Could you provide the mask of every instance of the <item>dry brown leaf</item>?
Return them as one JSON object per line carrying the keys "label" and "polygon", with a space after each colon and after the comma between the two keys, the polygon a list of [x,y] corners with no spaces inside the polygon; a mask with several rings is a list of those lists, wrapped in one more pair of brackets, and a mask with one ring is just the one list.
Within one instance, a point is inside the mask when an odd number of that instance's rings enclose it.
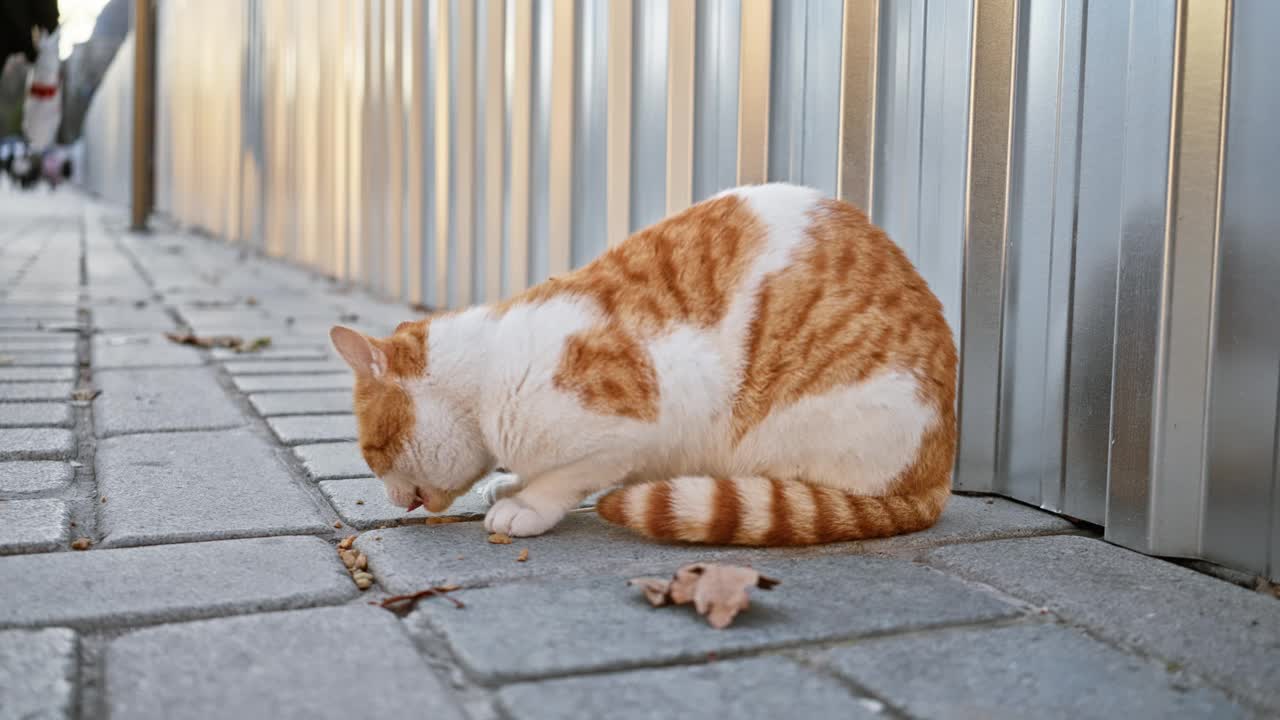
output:
{"label": "dry brown leaf", "polygon": [[252,353],[270,347],[273,340],[269,337],[263,336],[258,337],[246,344],[234,348],[237,354],[241,354]]}
{"label": "dry brown leaf", "polygon": [[778,580],[764,576],[753,568],[709,563],[695,563],[680,567],[671,581],[649,577],[633,578],[628,584],[640,587],[648,600],[654,606],[693,603],[697,612],[705,617],[712,627],[722,629],[731,624],[736,615],[749,606],[749,588],[754,587],[769,590],[778,584]]}
{"label": "dry brown leaf", "polygon": [[202,336],[191,333],[165,333],[165,337],[174,343],[205,348],[221,347],[234,349],[240,347],[245,343],[242,337],[230,335]]}
{"label": "dry brown leaf", "polygon": [[70,397],[73,402],[88,403],[95,399],[102,391],[96,388],[81,388],[73,391]]}
{"label": "dry brown leaf", "polygon": [[488,536],[488,542],[494,544],[511,544],[512,541],[510,537],[502,533],[493,533]]}
{"label": "dry brown leaf", "polygon": [[644,593],[647,600],[655,607],[663,606],[672,603],[668,593],[671,581],[666,579],[653,577],[641,577],[628,580],[628,585],[640,587]]}

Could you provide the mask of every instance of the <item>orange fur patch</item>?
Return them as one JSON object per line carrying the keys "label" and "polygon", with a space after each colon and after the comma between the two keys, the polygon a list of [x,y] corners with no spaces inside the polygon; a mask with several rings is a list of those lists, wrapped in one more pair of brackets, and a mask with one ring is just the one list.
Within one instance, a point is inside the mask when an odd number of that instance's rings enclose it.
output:
{"label": "orange fur patch", "polygon": [[353,396],[360,449],[365,460],[375,474],[382,476],[390,471],[412,433],[415,423],[415,413],[412,399],[400,384],[402,380],[420,377],[427,372],[427,342],[429,319],[401,323],[390,337],[384,339],[370,338],[370,342],[385,355],[388,365],[381,377],[357,376]]}
{"label": "orange fur patch", "polygon": [[636,338],[614,325],[605,325],[569,337],[553,380],[555,387],[576,395],[585,408],[602,414],[615,415],[651,422],[658,418],[658,379],[647,354]]}
{"label": "orange fur patch", "polygon": [[765,241],[765,227],[740,197],[726,196],[701,203],[641,231],[578,270],[549,280],[494,308],[499,315],[516,305],[541,302],[560,296],[579,296],[593,301],[608,320],[605,324],[570,337],[555,376],[557,386],[576,393],[585,406],[597,412],[650,421],[657,419],[658,393],[655,370],[643,342],[678,321],[708,328],[723,319],[738,288]]}
{"label": "orange fur patch", "polygon": [[859,382],[889,366],[915,371],[921,382],[921,393],[927,404],[949,408],[954,402],[956,359],[954,343],[939,302],[900,249],[860,211],[844,202],[824,200],[814,212],[808,231],[811,241],[792,264],[767,278],[758,290],[756,314],[748,330],[745,374],[733,404],[733,426],[739,440],[775,408],[789,405],[804,396],[825,393],[833,388]]}

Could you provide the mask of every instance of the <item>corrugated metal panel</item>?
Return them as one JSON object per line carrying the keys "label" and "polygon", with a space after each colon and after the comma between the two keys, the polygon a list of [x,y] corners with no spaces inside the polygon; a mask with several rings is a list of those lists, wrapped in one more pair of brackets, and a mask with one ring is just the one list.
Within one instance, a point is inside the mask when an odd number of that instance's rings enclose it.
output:
{"label": "corrugated metal panel", "polygon": [[[805,183],[859,203],[902,245],[938,294],[962,348],[960,488],[1001,493],[1106,526],[1108,538],[1148,552],[1199,555],[1273,576],[1280,561],[1280,492],[1276,485],[1280,342],[1264,309],[1275,305],[1280,246],[1272,241],[1269,195],[1280,163],[1268,119],[1280,110],[1267,72],[1279,59],[1266,31],[1280,19],[1266,0],[1159,3],[1073,0],[613,0],[244,0],[234,5],[161,0],[159,12],[156,205],[170,216],[401,298],[451,306],[495,300],[592,258],[633,230],[734,183],[781,179]],[[127,201],[130,57],[126,44],[94,99],[86,141],[86,184],[113,199]],[[229,121],[206,110],[239,106]]]}
{"label": "corrugated metal panel", "polygon": [[1273,32],[1280,22],[1280,6],[1268,0],[1235,0],[1230,43],[1230,80],[1216,292],[1218,314],[1213,342],[1208,441],[1208,485],[1205,497],[1203,555],[1224,564],[1261,571],[1268,564],[1271,577],[1280,579],[1280,479],[1276,476],[1277,398],[1280,393],[1280,326],[1274,310],[1280,306],[1280,243],[1276,238],[1275,188],[1280,185],[1280,143],[1276,142],[1275,118],[1280,116],[1280,97],[1274,77],[1280,54]]}

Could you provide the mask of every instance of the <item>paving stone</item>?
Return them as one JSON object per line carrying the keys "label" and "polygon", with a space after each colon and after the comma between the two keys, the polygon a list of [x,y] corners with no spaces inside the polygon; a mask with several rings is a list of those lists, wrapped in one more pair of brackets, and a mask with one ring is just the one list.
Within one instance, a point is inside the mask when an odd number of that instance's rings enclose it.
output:
{"label": "paving stone", "polygon": [[213,358],[221,360],[233,360],[238,362],[288,360],[321,360],[335,357],[331,351],[322,346],[306,344],[290,345],[289,342],[306,342],[286,339],[273,339],[272,346],[252,353],[242,354],[229,349],[212,349]]}
{"label": "paving stone", "polygon": [[76,347],[76,339],[75,335],[68,333],[12,334],[0,332],[0,352],[6,353],[24,351],[52,351],[73,352]]}
{"label": "paving stone", "polygon": [[327,390],[350,389],[354,386],[353,374],[349,371],[340,373],[301,375],[262,375],[240,376],[234,378],[235,385],[243,392],[316,390]]}
{"label": "paving stone", "polygon": [[0,463],[0,496],[11,496],[53,491],[58,490],[70,483],[74,476],[73,468],[65,462],[49,461],[15,461]]}
{"label": "paving stone", "polygon": [[71,517],[63,500],[50,499],[0,500],[0,554],[23,552],[46,552],[65,546],[68,541],[68,523]]}
{"label": "paving stone", "polygon": [[[792,560],[779,555],[755,566],[782,582],[772,591],[754,590],[749,609],[737,617],[730,631],[714,630],[689,607],[652,608],[638,589],[625,585],[627,574],[615,571],[568,581],[508,584],[460,592],[457,597],[467,604],[463,612],[444,602],[420,603],[409,624],[418,630],[425,624],[444,637],[462,666],[486,684],[541,676],[705,659],[707,652],[728,653],[959,623],[971,623],[1015,615],[1014,607],[910,561],[860,556],[832,557]],[[455,546],[451,552],[474,553],[486,541],[479,534],[468,546]],[[522,542],[505,546],[511,565]],[[654,565],[649,572],[667,574],[676,568]],[[533,548],[525,565],[537,565],[540,556]]]}
{"label": "paving stone", "polygon": [[31,382],[27,383],[15,382],[0,383],[0,401],[38,401],[67,400],[74,388],[74,384],[70,382]]}
{"label": "paving stone", "polygon": [[33,555],[0,557],[0,587],[5,587],[5,602],[0,604],[0,626],[61,625],[98,627],[204,618],[216,615],[267,611],[342,602],[358,592],[330,543],[315,537],[273,537]]}
{"label": "paving stone", "polygon": [[289,445],[335,441],[353,441],[358,439],[354,415],[348,414],[334,414],[332,415],[320,415],[277,417],[269,419],[268,423],[280,442]]}
{"label": "paving stone", "polygon": [[881,718],[879,701],[854,696],[837,681],[808,671],[786,658],[766,657],[701,665],[604,674],[511,685],[498,692],[499,704],[512,720],[558,720],[562,718],[609,718],[613,720],[648,720],[670,718],[715,720],[757,718]]}
{"label": "paving stone", "polygon": [[77,445],[74,435],[70,430],[49,428],[10,428],[0,430],[0,460],[45,460],[69,458],[75,454]]}
{"label": "paving stone", "polygon": [[[371,543],[367,537],[357,541],[377,570],[380,582],[396,593],[444,582],[477,583],[524,577],[579,574],[606,569],[627,568],[641,575],[650,568],[704,560],[759,562],[774,557],[796,558],[857,553],[890,555],[919,552],[921,548],[956,540],[971,540],[1017,533],[1063,529],[1056,521],[1045,521],[1046,513],[1001,501],[988,506],[981,498],[955,497],[936,527],[924,532],[882,540],[844,543],[789,549],[763,549],[685,545],[656,543],[618,526],[607,523],[591,512],[573,512],[544,536],[519,540],[539,558],[537,565],[510,563],[510,554],[500,546],[481,545],[465,551],[465,560],[457,560],[456,547],[475,545],[485,534],[482,527],[473,523],[395,528],[381,532],[383,542]],[[349,512],[364,526],[405,519],[405,514],[381,497],[386,494],[377,486],[379,500],[373,505],[351,506],[351,495],[361,492],[373,494],[374,484],[367,491],[351,484],[351,490],[338,497],[336,488],[327,489],[343,517]],[[477,496],[473,507],[454,506],[446,514],[484,513],[484,505]]]}
{"label": "paving stone", "polygon": [[265,393],[259,393],[248,396],[250,403],[259,414],[266,416],[297,415],[301,414],[351,412],[353,408],[353,400],[351,391],[347,390],[333,391]]}
{"label": "paving stone", "polygon": [[103,392],[94,400],[94,420],[98,436],[155,431],[220,429],[242,425],[244,421],[240,411],[217,382],[210,368],[183,368],[181,369],[112,370],[95,373],[95,383]]}
{"label": "paving stone", "polygon": [[357,443],[338,442],[295,446],[293,450],[312,479],[316,480],[358,477],[369,477],[374,475],[363,459]]}
{"label": "paving stone", "polygon": [[74,422],[71,406],[64,403],[6,403],[0,405],[0,427],[71,427]]}
{"label": "paving stone", "polygon": [[78,375],[77,369],[72,367],[0,367],[0,382],[41,382],[64,381],[74,381]]}
{"label": "paving stone", "polygon": [[161,309],[153,307],[136,308],[131,305],[95,305],[91,311],[93,326],[105,330],[151,330],[162,331],[175,329],[176,324],[172,317]]}
{"label": "paving stone", "polygon": [[267,717],[275,719],[428,717],[448,720],[464,717],[447,690],[429,668],[392,614],[367,605],[294,611],[178,624],[140,630],[113,641],[106,652],[106,694],[112,719],[240,718]]}
{"label": "paving stone", "polygon": [[1167,562],[1124,550],[1098,540],[1069,536],[1057,536],[944,547],[925,554],[926,561],[944,569],[987,583],[1091,628],[1097,632],[1178,664],[1277,712],[1280,707],[1280,603],[1271,598]]}
{"label": "paving stone", "polygon": [[75,366],[79,363],[75,350],[5,350],[0,350],[0,365],[6,365],[16,367],[65,366]]}
{"label": "paving stone", "polygon": [[365,529],[386,524],[422,524],[426,517],[439,515],[468,516],[481,520],[488,506],[478,493],[469,493],[461,497],[444,513],[430,513],[420,509],[408,514],[404,509],[392,504],[387,497],[383,482],[376,478],[358,478],[351,479],[323,481],[319,483],[321,490],[347,524],[357,528]]}
{"label": "paving stone", "polygon": [[1078,631],[1051,623],[993,628],[964,628],[869,640],[817,654],[818,660],[914,717],[943,718],[1022,718],[1032,711],[1037,718],[1213,717],[1220,718],[1253,716],[1216,689],[1206,688],[1168,671],[1164,664],[1124,653]]}
{"label": "paving stone", "polygon": [[339,360],[264,360],[227,361],[224,366],[230,374],[237,376],[248,375],[293,374],[310,374],[344,372],[349,373],[350,368]]}
{"label": "paving stone", "polygon": [[74,632],[64,628],[49,628],[40,630],[13,630],[0,632],[0,720],[51,720],[71,717],[76,675],[76,662],[77,644]]}
{"label": "paving stone", "polygon": [[332,527],[318,511],[315,501],[293,478],[267,442],[246,430],[135,435],[105,439],[98,445],[96,459],[99,493],[108,500],[100,508],[100,528],[103,546],[123,546],[150,543],[233,538],[251,536],[328,532]]}
{"label": "paving stone", "polygon": [[196,348],[178,345],[158,333],[142,335],[99,335],[94,337],[92,345],[92,363],[95,368],[132,368],[170,366],[188,366],[204,364],[204,358]]}

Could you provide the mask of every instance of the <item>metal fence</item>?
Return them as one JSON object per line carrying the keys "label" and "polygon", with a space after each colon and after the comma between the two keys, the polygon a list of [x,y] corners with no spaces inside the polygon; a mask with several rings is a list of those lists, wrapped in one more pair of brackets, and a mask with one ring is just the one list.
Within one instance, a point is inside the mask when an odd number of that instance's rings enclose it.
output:
{"label": "metal fence", "polygon": [[[1267,76],[1280,54],[1268,31],[1280,22],[1280,6],[1268,0],[656,0],[159,0],[156,176],[158,209],[176,219],[407,301],[448,307],[494,300],[587,261],[631,231],[730,185],[778,179],[807,183],[866,207],[912,257],[942,299],[962,347],[960,489],[997,492],[1104,526],[1109,539],[1148,552],[1204,558],[1280,577],[1280,487],[1275,472],[1280,387],[1280,247],[1272,214],[1280,153],[1272,119],[1280,115],[1280,87]],[[102,193],[124,185],[117,125],[89,122],[89,185]],[[127,106],[129,73],[114,67],[94,103],[99,116]]]}

